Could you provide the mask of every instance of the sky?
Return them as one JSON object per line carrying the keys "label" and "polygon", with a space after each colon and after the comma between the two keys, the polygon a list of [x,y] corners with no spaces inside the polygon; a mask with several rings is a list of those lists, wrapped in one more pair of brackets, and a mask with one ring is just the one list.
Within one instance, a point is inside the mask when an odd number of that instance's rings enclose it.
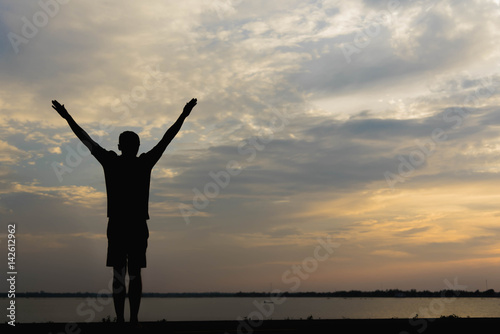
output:
{"label": "sky", "polygon": [[[141,139],[140,153],[150,150],[179,116],[185,103],[195,96],[199,102],[151,174],[148,267],[143,270],[144,292],[324,291],[394,289],[439,290],[454,287],[470,290],[500,289],[500,28],[499,1],[325,1],[264,0],[106,1],[49,0],[19,1],[0,0],[0,249],[2,271],[7,272],[7,225],[15,223],[17,291],[96,292],[108,288],[112,272],[106,265],[106,193],[103,170],[50,105],[56,98],[88,133],[106,149],[117,151],[118,134],[126,130],[136,131]],[[1,280],[0,291],[8,291],[6,280]]]}

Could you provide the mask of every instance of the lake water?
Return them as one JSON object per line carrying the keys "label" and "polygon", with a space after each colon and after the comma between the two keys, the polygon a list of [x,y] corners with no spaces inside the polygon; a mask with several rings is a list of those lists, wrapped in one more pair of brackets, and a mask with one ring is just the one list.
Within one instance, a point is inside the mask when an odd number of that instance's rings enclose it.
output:
{"label": "lake water", "polygon": [[[349,318],[353,319],[370,318],[411,318],[417,314],[419,318],[447,316],[454,314],[460,317],[500,317],[500,298],[290,298],[285,298],[273,304],[267,298],[236,298],[143,298],[139,316],[141,321],[156,321],[164,319],[171,321],[200,320],[238,320],[246,317],[254,319],[304,319],[311,316],[315,319],[336,319]],[[97,322],[109,316],[113,319],[115,315],[112,298],[16,298],[16,322]],[[0,298],[2,305],[8,305],[8,298]],[[126,310],[126,319],[128,319],[128,304]]]}

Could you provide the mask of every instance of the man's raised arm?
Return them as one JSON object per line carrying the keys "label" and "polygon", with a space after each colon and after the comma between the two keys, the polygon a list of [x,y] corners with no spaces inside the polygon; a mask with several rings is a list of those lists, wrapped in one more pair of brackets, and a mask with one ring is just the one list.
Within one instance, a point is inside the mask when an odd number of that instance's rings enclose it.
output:
{"label": "man's raised arm", "polygon": [[95,149],[101,149],[101,146],[94,141],[88,134],[85,130],[84,130],[78,125],[67,111],[65,107],[55,100],[52,101],[52,106],[60,115],[62,117],[67,121],[70,127],[78,138],[82,141],[85,146],[95,155]]}
{"label": "man's raised arm", "polygon": [[190,115],[191,111],[197,103],[197,99],[193,98],[187,103],[184,108],[182,113],[177,120],[166,132],[162,138],[156,146],[148,152],[148,155],[151,155],[152,162],[155,163],[159,160],[161,156],[167,147],[179,131],[185,119]]}

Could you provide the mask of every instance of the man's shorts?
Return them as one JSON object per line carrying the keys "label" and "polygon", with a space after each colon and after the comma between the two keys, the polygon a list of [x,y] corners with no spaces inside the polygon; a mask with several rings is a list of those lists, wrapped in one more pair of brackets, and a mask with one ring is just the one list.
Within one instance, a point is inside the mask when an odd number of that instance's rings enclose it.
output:
{"label": "man's shorts", "polygon": [[106,266],[113,267],[124,267],[128,262],[128,267],[141,268],[146,268],[146,256],[147,242],[149,235],[147,223],[145,219],[113,219],[109,218],[107,230],[108,245]]}

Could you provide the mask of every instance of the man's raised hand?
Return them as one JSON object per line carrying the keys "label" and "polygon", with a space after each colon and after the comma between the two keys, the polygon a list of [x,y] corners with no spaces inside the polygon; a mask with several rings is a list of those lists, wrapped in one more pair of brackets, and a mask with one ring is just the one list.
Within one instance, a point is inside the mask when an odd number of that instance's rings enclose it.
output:
{"label": "man's raised hand", "polygon": [[190,113],[191,111],[197,103],[197,99],[196,98],[192,98],[188,103],[187,102],[183,110],[183,115],[187,117]]}
{"label": "man's raised hand", "polygon": [[69,114],[63,104],[62,106],[57,100],[52,100],[52,106],[60,115],[62,117],[65,119],[69,116]]}

